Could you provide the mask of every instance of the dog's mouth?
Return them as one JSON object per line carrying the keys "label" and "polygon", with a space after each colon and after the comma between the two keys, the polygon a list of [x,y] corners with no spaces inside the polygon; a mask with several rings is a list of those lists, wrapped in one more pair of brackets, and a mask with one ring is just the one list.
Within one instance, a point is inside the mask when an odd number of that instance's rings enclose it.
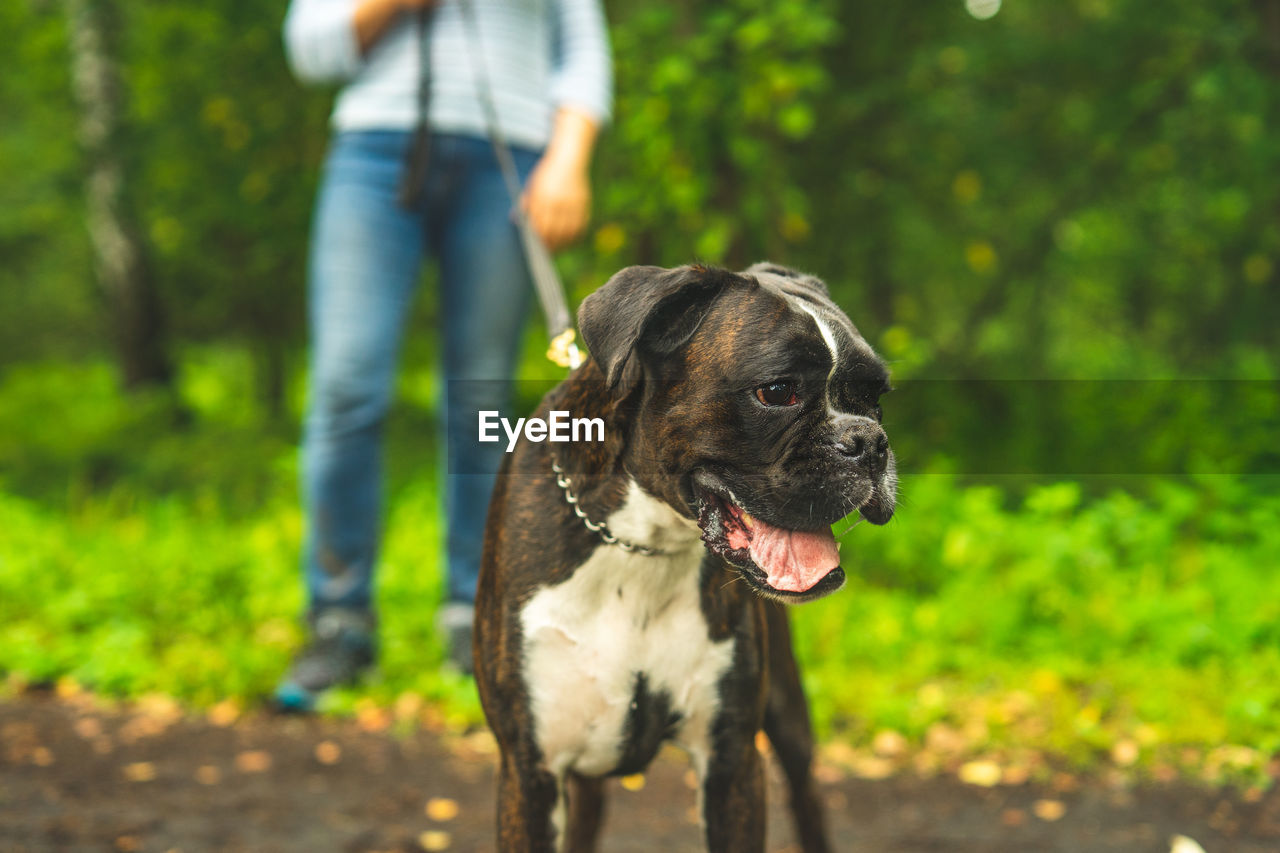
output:
{"label": "dog's mouth", "polygon": [[829,527],[803,531],[783,528],[748,513],[731,491],[702,477],[693,485],[698,521],[706,547],[735,567],[746,581],[761,594],[791,602],[811,600],[839,589],[845,582],[844,572],[840,567],[837,543]]}

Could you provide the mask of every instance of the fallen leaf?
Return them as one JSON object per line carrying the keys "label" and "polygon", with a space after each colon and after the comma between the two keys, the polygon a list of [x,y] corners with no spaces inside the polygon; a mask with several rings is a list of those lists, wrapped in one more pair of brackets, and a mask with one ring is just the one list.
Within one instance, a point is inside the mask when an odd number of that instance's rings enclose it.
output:
{"label": "fallen leaf", "polygon": [[1060,819],[1065,815],[1066,807],[1062,801],[1054,799],[1041,799],[1034,802],[1032,808],[1033,813],[1040,819],[1047,822],[1052,822]]}
{"label": "fallen leaf", "polygon": [[460,810],[458,802],[454,799],[439,797],[433,797],[428,800],[425,807],[425,814],[432,820],[440,822],[450,821],[458,815]]}
{"label": "fallen leaf", "polygon": [[1020,690],[1015,690],[1006,695],[1000,703],[998,707],[1003,722],[1009,723],[1027,716],[1035,709],[1035,700],[1030,693]]}
{"label": "fallen leaf", "polygon": [[213,705],[208,712],[208,719],[213,725],[224,728],[232,725],[239,719],[241,712],[239,705],[234,700],[228,699]]}
{"label": "fallen leaf", "polygon": [[897,731],[891,730],[882,730],[874,736],[872,747],[873,751],[881,757],[894,758],[904,755],[908,750],[909,745],[907,739]]}
{"label": "fallen leaf", "polygon": [[158,713],[154,715],[140,713],[130,718],[119,730],[118,737],[123,743],[133,743],[141,739],[155,736],[164,732],[176,719],[163,716]]}
{"label": "fallen leaf", "polygon": [[145,761],[131,763],[122,767],[122,772],[128,780],[135,782],[145,782],[154,780],[157,774],[154,764]]}
{"label": "fallen leaf", "polygon": [[385,731],[391,725],[391,715],[387,710],[370,703],[363,703],[357,706],[356,716],[357,724],[363,731],[377,733]]}
{"label": "fallen leaf", "polygon": [[926,746],[929,750],[943,754],[956,754],[964,751],[966,744],[964,736],[956,729],[944,723],[938,722],[930,726],[926,733]]}
{"label": "fallen leaf", "polygon": [[1007,785],[1020,785],[1026,783],[1030,777],[1030,768],[1026,765],[1015,764],[1003,768],[1002,774],[1001,783]]}
{"label": "fallen leaf", "polygon": [[968,784],[984,787],[991,787],[1000,783],[1003,774],[1001,768],[996,762],[988,760],[977,760],[967,762],[960,767],[959,774],[960,780]]}
{"label": "fallen leaf", "polygon": [[1128,739],[1118,741],[1112,748],[1111,753],[1112,760],[1118,765],[1124,767],[1132,766],[1139,759],[1140,749],[1136,741]]}
{"label": "fallen leaf", "polygon": [[421,833],[418,838],[419,845],[426,851],[443,851],[449,849],[452,842],[452,838],[449,832],[441,830],[429,830]]}
{"label": "fallen leaf", "polygon": [[446,727],[445,717],[438,708],[429,705],[422,710],[421,719],[423,726],[433,733],[441,733]]}
{"label": "fallen leaf", "polygon": [[831,763],[847,767],[857,758],[858,754],[849,744],[842,741],[835,741],[820,747],[821,758]]}
{"label": "fallen leaf", "polygon": [[317,744],[314,750],[315,758],[321,763],[327,765],[334,765],[340,761],[342,753],[341,747],[336,743],[328,739]]}
{"label": "fallen leaf", "polygon": [[643,774],[633,774],[621,778],[620,783],[623,788],[629,791],[636,792],[644,788],[645,784],[645,778]]}
{"label": "fallen leaf", "polygon": [[211,765],[202,765],[195,771],[195,779],[200,783],[206,785],[214,785],[219,783],[222,778],[222,774],[218,767]]}
{"label": "fallen leaf", "polygon": [[91,740],[102,734],[103,730],[101,721],[93,717],[85,717],[76,721],[74,725],[74,730],[80,737],[87,740]]}
{"label": "fallen leaf", "polygon": [[865,755],[856,757],[851,763],[850,769],[856,777],[867,780],[881,780],[892,776],[895,770],[895,764],[888,759],[875,756]]}
{"label": "fallen leaf", "polygon": [[272,758],[270,754],[261,750],[248,750],[238,754],[235,759],[235,765],[238,770],[245,773],[260,773],[269,770],[272,765]]}
{"label": "fallen leaf", "polygon": [[685,771],[683,778],[684,784],[691,790],[697,790],[699,786],[699,783],[697,774],[691,767]]}
{"label": "fallen leaf", "polygon": [[48,767],[54,763],[54,756],[51,750],[43,746],[35,748],[32,754],[32,762],[36,765],[42,767]]}
{"label": "fallen leaf", "polygon": [[400,721],[411,720],[419,716],[424,703],[421,696],[408,690],[398,695],[393,705],[395,718]]}
{"label": "fallen leaf", "polygon": [[141,849],[141,841],[135,836],[127,835],[123,835],[116,838],[114,842],[115,849],[124,853],[132,853]]}
{"label": "fallen leaf", "polygon": [[767,754],[771,748],[768,738],[763,730],[758,730],[755,736],[755,745],[758,751],[763,754]]}
{"label": "fallen leaf", "polygon": [[1023,825],[1026,819],[1026,813],[1022,809],[1012,808],[1003,810],[1001,818],[1003,825],[1009,827],[1017,827]]}
{"label": "fallen leaf", "polygon": [[917,774],[923,777],[929,777],[937,775],[941,767],[942,763],[940,757],[932,752],[924,751],[919,751],[912,757],[911,762],[913,768]]}
{"label": "fallen leaf", "polygon": [[1171,846],[1170,853],[1206,853],[1203,847],[1197,842],[1189,837],[1181,835],[1174,835],[1171,839]]}
{"label": "fallen leaf", "polygon": [[137,708],[139,712],[159,722],[163,726],[168,726],[181,718],[181,708],[173,698],[162,694],[146,694],[137,700]]}

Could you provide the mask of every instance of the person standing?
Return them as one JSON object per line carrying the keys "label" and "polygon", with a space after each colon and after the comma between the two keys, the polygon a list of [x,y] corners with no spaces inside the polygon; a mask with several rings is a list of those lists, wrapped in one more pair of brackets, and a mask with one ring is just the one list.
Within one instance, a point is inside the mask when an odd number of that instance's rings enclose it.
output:
{"label": "person standing", "polygon": [[[303,556],[310,638],[275,691],[284,708],[307,711],[328,687],[354,680],[377,659],[377,623],[373,592],[381,524],[382,427],[392,397],[399,347],[411,301],[424,262],[438,265],[442,361],[448,400],[444,417],[449,437],[475,435],[475,410],[504,408],[530,305],[531,284],[506,186],[490,141],[486,110],[491,106],[523,185],[520,205],[542,241],[553,251],[579,237],[588,219],[591,195],[588,168],[598,129],[609,118],[613,72],[600,0],[291,0],[284,24],[286,54],[296,76],[306,83],[344,81],[332,114],[332,136],[314,212],[308,268],[310,386],[302,449],[302,487],[307,525]],[[454,664],[471,670],[471,625],[484,522],[500,447],[454,439],[445,463],[447,599],[438,616]]]}

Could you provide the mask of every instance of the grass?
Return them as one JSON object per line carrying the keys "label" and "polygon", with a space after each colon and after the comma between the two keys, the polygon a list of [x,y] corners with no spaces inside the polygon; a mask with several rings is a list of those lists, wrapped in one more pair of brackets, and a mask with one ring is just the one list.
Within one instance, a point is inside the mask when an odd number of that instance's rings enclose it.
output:
{"label": "grass", "polygon": [[[1149,479],[1128,491],[1081,482],[972,484],[943,473],[905,477],[899,514],[887,527],[859,526],[843,541],[848,588],[793,612],[797,643],[820,734],[862,756],[885,731],[901,735],[926,766],[980,757],[1043,768],[1045,760],[1087,768],[1113,763],[1145,772],[1259,780],[1280,744],[1280,603],[1273,584],[1280,551],[1280,496],[1264,478]],[[182,396],[193,423],[177,429],[167,400],[120,400],[105,366],[27,366],[0,377],[0,670],[12,685],[70,680],[120,698],[160,692],[201,707],[229,698],[251,704],[267,694],[302,637],[295,428],[264,423],[247,404],[246,363],[232,351],[208,351],[188,359]],[[379,589],[384,645],[380,678],[336,698],[336,711],[427,701],[458,728],[481,721],[471,683],[440,668],[444,655],[431,626],[441,592],[440,535],[428,379],[411,369],[405,379],[407,403],[389,426],[390,508]]]}

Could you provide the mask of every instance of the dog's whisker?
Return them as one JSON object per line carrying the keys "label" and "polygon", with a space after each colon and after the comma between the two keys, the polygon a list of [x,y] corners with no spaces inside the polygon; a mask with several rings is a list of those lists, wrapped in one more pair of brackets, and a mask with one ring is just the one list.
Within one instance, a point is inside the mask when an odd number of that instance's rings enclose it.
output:
{"label": "dog's whisker", "polygon": [[851,532],[851,531],[865,520],[861,517],[859,517],[850,524],[842,531],[834,536],[837,541],[842,539]]}
{"label": "dog's whisker", "polygon": [[722,590],[735,583],[743,580],[744,579],[740,576],[735,575],[728,580],[725,584],[724,584],[719,588]]}

